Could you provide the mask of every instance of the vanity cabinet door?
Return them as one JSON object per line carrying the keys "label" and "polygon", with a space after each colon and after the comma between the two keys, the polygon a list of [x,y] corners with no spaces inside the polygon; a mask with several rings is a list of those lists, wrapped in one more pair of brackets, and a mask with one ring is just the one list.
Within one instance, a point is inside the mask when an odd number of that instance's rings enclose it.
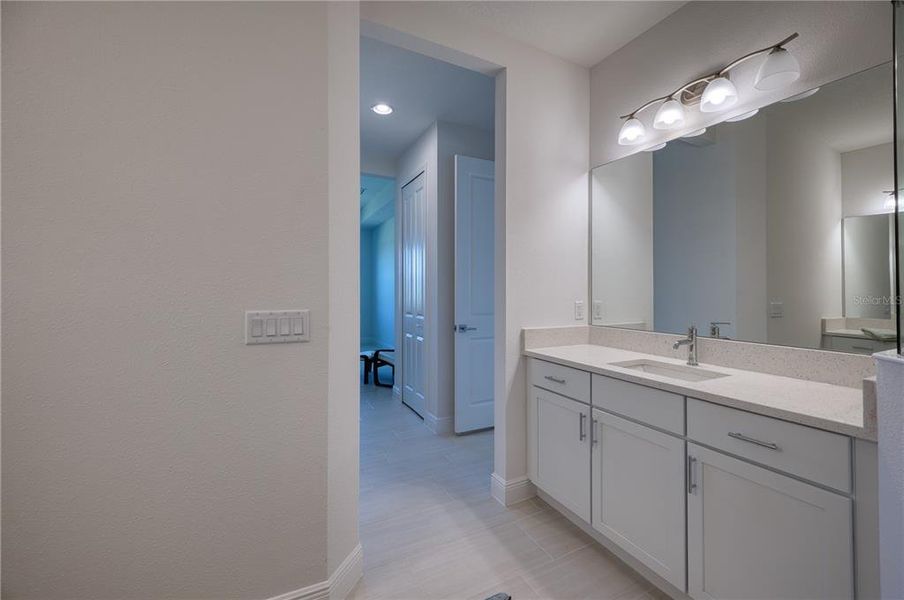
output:
{"label": "vanity cabinet door", "polygon": [[689,594],[696,599],[722,599],[767,598],[777,600],[853,598],[852,512],[851,499],[693,444],[688,444],[688,574]]}
{"label": "vanity cabinet door", "polygon": [[592,526],[659,575],[681,590],[686,590],[685,463],[685,444],[684,440],[599,410],[593,409],[592,467]]}
{"label": "vanity cabinet door", "polygon": [[590,480],[588,476],[590,469],[590,411],[589,406],[533,386],[532,390],[536,407],[536,483],[541,489],[585,521],[590,521]]}

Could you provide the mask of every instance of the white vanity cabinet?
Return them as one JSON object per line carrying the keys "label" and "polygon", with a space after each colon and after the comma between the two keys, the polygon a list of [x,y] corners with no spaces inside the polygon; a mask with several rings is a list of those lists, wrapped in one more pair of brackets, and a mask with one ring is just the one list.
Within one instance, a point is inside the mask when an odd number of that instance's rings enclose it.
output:
{"label": "white vanity cabinet", "polygon": [[782,599],[877,598],[874,549],[876,538],[874,477],[870,477],[870,455],[843,435],[670,392],[533,358],[528,365],[528,476],[542,493],[573,513],[570,518],[642,572],[666,590],[668,584],[697,600],[756,598]]}
{"label": "white vanity cabinet", "polygon": [[812,599],[853,598],[852,502],[850,498],[688,442],[689,475],[688,502],[688,592],[695,599],[757,598]]}
{"label": "white vanity cabinet", "polygon": [[685,440],[593,408],[592,468],[592,527],[613,541],[656,573],[681,590],[686,589],[686,540],[684,500],[685,488],[684,472]]}
{"label": "white vanity cabinet", "polygon": [[590,521],[590,482],[588,476],[590,469],[590,410],[589,406],[545,390],[535,387],[533,395],[536,403],[537,427],[537,442],[536,483],[551,496],[584,520]]}

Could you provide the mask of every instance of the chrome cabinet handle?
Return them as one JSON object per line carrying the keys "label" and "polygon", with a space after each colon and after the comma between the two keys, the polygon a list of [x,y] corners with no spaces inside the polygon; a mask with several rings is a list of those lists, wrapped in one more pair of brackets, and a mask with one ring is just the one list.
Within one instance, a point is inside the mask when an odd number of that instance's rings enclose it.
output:
{"label": "chrome cabinet handle", "polygon": [[697,489],[696,472],[695,468],[697,459],[689,454],[687,457],[687,484],[688,494],[695,494],[696,489]]}
{"label": "chrome cabinet handle", "polygon": [[597,445],[599,441],[596,433],[599,421],[596,419],[592,419],[591,423],[590,436],[591,445],[592,447]]}
{"label": "chrome cabinet handle", "polygon": [[579,415],[579,441],[583,441],[586,437],[586,434],[584,428],[584,424],[586,416],[582,411]]}
{"label": "chrome cabinet handle", "polygon": [[455,326],[454,325],[454,330],[459,332],[463,332],[474,331],[478,329],[475,327],[471,327],[465,324],[460,324]]}
{"label": "chrome cabinet handle", "polygon": [[763,447],[776,451],[781,451],[781,449],[776,443],[762,441],[745,435],[738,432],[728,432],[728,436],[738,440],[746,442]]}
{"label": "chrome cabinet handle", "polygon": [[566,380],[562,378],[557,378],[553,376],[549,375],[545,375],[544,378],[555,383],[561,384],[565,384]]}

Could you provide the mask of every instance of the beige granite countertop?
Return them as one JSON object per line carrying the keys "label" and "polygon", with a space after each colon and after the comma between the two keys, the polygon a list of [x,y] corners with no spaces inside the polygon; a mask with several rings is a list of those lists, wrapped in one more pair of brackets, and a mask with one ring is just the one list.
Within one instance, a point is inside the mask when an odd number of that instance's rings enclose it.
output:
{"label": "beige granite countertop", "polygon": [[635,383],[644,385],[759,414],[871,441],[876,441],[875,411],[865,407],[863,390],[859,389],[701,363],[702,368],[730,376],[698,382],[688,382],[614,366],[609,363],[640,359],[646,359],[683,366],[685,361],[599,345],[580,344],[575,345],[528,349],[524,351],[524,355]]}

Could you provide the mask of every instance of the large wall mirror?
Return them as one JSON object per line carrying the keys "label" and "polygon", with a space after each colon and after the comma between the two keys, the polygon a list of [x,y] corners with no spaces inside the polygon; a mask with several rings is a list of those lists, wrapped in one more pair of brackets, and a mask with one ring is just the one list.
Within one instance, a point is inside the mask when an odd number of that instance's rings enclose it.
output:
{"label": "large wall mirror", "polygon": [[592,324],[682,334],[696,324],[700,335],[811,348],[867,353],[896,347],[893,195],[892,63],[886,63],[775,104],[742,121],[722,123],[697,136],[675,139],[656,152],[641,152],[592,170]]}

